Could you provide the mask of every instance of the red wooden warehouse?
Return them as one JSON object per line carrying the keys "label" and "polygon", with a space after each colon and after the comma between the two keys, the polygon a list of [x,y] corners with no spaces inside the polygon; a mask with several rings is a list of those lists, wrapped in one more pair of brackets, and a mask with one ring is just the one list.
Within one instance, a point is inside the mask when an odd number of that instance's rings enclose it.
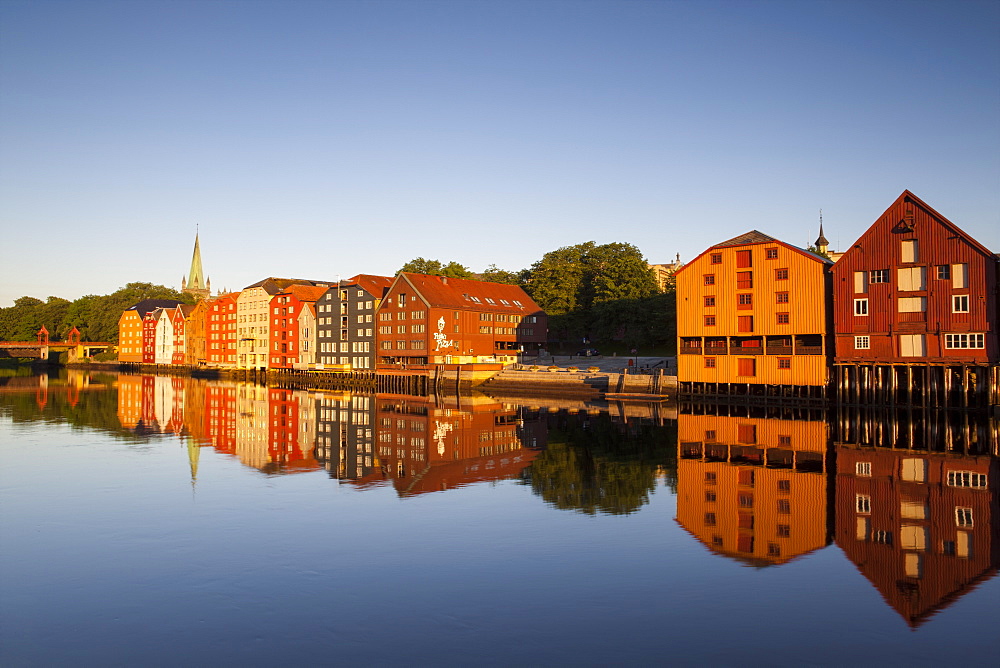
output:
{"label": "red wooden warehouse", "polygon": [[835,362],[840,368],[837,375],[840,384],[880,390],[882,385],[891,398],[901,386],[924,393],[929,397],[948,398],[955,387],[996,395],[999,363],[997,298],[1000,265],[998,257],[910,192],[905,190],[895,201],[834,265]]}

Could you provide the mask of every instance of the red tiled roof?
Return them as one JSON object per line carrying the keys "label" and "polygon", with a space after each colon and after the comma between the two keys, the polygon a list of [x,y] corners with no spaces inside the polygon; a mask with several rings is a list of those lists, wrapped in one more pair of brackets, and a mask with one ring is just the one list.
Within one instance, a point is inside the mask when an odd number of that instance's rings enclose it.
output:
{"label": "red tiled roof", "polygon": [[328,290],[328,286],[318,286],[294,284],[284,290],[279,294],[291,294],[301,302],[315,302]]}
{"label": "red tiled roof", "polygon": [[507,284],[401,272],[397,278],[397,282],[405,279],[430,306],[443,308],[466,309],[472,308],[478,311],[501,313],[540,314],[545,312],[518,286]]}
{"label": "red tiled roof", "polygon": [[382,298],[393,282],[394,278],[382,276],[360,274],[347,280],[347,284],[356,284],[377,298]]}

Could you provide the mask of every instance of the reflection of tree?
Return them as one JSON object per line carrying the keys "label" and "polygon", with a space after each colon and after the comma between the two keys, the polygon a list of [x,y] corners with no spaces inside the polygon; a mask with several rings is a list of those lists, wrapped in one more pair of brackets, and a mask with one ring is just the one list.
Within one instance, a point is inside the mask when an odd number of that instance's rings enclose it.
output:
{"label": "reflection of tree", "polygon": [[657,473],[664,472],[671,487],[676,483],[676,428],[653,425],[625,425],[613,423],[608,415],[589,416],[561,416],[550,423],[547,447],[522,475],[523,482],[531,484],[533,491],[557,508],[575,510],[590,514],[628,514],[636,511],[648,502],[650,492],[655,488]]}

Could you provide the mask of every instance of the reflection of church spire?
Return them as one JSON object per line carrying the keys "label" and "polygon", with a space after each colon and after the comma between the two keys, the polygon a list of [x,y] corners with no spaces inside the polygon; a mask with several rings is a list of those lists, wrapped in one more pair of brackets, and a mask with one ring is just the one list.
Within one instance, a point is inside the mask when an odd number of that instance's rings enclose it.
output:
{"label": "reflection of church spire", "polygon": [[197,445],[194,438],[187,438],[187,446],[190,470],[192,488],[195,489],[200,453],[200,446]]}
{"label": "reflection of church spire", "polygon": [[190,270],[187,279],[182,278],[182,292],[188,293],[203,298],[210,296],[210,281],[205,279],[203,271],[200,250],[199,234],[196,231],[196,236]]}

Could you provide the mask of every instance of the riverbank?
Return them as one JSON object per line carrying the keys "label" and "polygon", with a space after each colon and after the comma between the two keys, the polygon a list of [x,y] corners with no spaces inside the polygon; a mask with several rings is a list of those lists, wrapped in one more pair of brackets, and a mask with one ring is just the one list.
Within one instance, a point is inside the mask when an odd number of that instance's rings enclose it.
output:
{"label": "riverbank", "polygon": [[412,370],[381,370],[373,372],[346,372],[311,370],[250,370],[150,364],[93,362],[66,364],[68,368],[125,373],[144,373],[241,381],[285,387],[327,387],[339,389],[384,391],[420,394],[435,392],[458,392],[472,389],[523,396],[545,396],[550,395],[652,400],[657,401],[676,396],[676,377],[671,374],[673,358],[636,357],[632,358],[561,356],[546,356],[542,358],[527,358],[524,363],[502,368],[486,365],[471,368],[439,366]]}

